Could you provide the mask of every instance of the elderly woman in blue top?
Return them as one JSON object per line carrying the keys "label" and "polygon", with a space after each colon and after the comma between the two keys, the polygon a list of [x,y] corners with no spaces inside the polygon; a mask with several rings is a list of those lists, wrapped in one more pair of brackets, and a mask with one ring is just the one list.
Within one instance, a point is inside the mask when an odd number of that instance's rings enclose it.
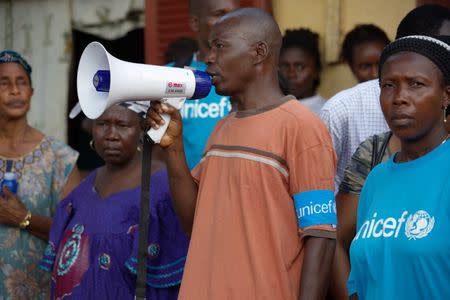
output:
{"label": "elderly woman in blue top", "polygon": [[407,36],[399,39],[387,46],[384,50],[380,60],[380,80],[381,92],[380,99],[383,112],[390,129],[401,140],[401,150],[388,161],[375,168],[369,175],[362,192],[358,209],[357,224],[357,233],[350,248],[351,268],[349,283],[349,294],[358,299],[450,299],[450,287],[448,280],[450,273],[450,239],[448,239],[448,228],[450,224],[450,146],[449,136],[445,128],[447,109],[450,103],[450,37]]}

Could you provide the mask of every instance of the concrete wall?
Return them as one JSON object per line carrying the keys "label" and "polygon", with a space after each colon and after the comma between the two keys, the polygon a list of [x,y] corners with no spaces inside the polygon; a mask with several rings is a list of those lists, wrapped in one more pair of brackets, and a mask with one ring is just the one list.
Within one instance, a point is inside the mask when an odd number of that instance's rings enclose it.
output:
{"label": "concrete wall", "polygon": [[328,98],[337,92],[352,86],[357,83],[347,65],[334,63],[340,48],[344,35],[357,24],[364,23],[372,23],[385,30],[389,37],[393,39],[399,22],[409,11],[415,7],[415,0],[301,0],[272,0],[273,12],[283,33],[286,29],[306,27],[319,33],[322,54],[323,68],[319,93]]}

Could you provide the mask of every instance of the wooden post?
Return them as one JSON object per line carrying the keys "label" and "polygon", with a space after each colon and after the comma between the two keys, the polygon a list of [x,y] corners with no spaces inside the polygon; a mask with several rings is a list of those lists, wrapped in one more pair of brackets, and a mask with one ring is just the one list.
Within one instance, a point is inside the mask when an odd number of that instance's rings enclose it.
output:
{"label": "wooden post", "polygon": [[158,0],[146,0],[145,5],[145,26],[144,35],[145,63],[150,64],[158,64],[158,49],[159,41],[158,18],[157,12],[158,4]]}

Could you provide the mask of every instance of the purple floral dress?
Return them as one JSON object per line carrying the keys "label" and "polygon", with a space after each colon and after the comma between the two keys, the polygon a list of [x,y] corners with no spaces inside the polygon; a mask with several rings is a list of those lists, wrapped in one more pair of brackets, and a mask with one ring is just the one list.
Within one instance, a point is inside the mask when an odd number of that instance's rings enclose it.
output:
{"label": "purple floral dress", "polygon": [[[59,204],[50,235],[50,242],[40,266],[52,273],[52,299],[134,299],[138,245],[138,233],[140,194],[140,187],[115,193],[104,199],[94,190],[95,170],[65,199]],[[182,230],[172,207],[166,171],[158,171],[151,176],[151,191],[148,257],[147,264],[147,299],[176,299],[181,280],[188,247],[188,239]]]}
{"label": "purple floral dress", "polygon": [[[32,213],[50,217],[54,215],[61,193],[78,157],[78,153],[65,144],[51,137],[44,137],[41,141],[32,151],[21,157],[0,157],[0,182],[3,178],[5,172],[14,172],[18,180],[18,195],[24,204]],[[0,300],[18,299],[23,300],[40,300],[49,298],[50,288],[50,276],[38,268],[39,262],[46,247],[47,243],[31,234],[25,230],[0,224]]]}

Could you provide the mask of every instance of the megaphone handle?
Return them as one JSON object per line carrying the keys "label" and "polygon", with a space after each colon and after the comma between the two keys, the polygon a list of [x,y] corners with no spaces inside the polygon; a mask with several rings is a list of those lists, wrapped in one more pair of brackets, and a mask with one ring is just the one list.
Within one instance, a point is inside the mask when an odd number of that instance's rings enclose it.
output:
{"label": "megaphone handle", "polygon": [[162,125],[157,129],[150,129],[148,132],[147,130],[147,135],[151,138],[154,143],[159,144],[161,140],[162,137],[166,131],[171,119],[170,115],[166,113],[162,114],[161,115],[165,123]]}

